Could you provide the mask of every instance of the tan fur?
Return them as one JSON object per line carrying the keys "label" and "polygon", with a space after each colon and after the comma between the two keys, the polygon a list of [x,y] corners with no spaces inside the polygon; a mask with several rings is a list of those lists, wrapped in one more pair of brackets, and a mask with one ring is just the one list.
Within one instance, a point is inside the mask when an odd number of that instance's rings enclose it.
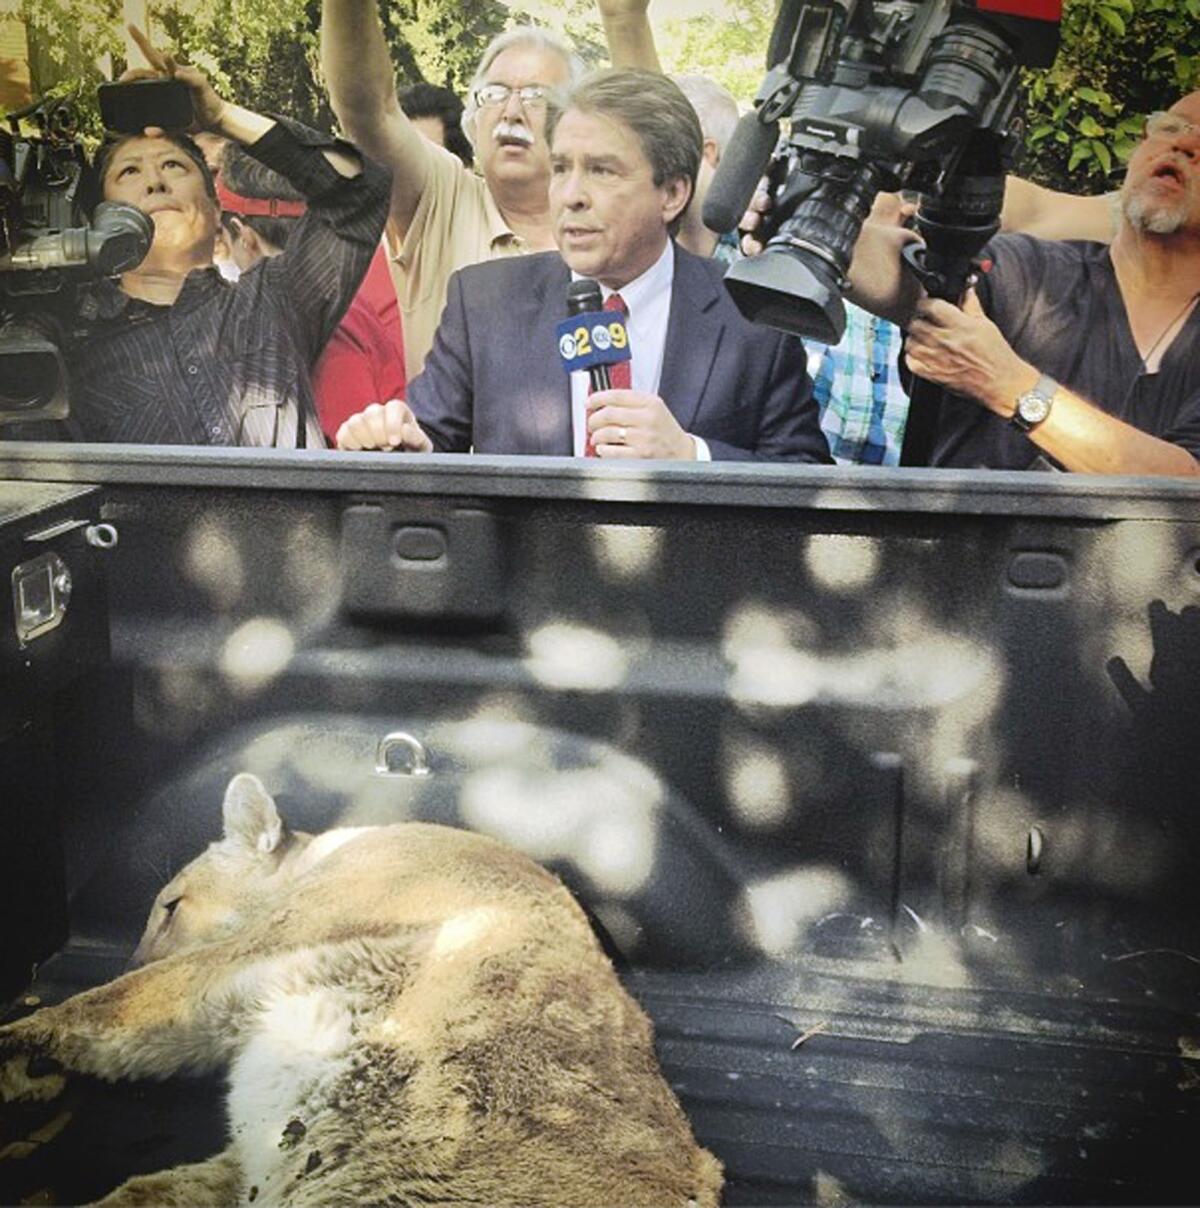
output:
{"label": "tan fur", "polygon": [[[31,1052],[52,1056],[66,1068],[110,1078],[159,1076],[229,1067],[231,1146],[208,1162],[131,1180],[105,1204],[457,1204],[599,1206],[717,1204],[722,1181],[720,1163],[698,1145],[654,1058],[651,1023],[622,987],[577,904],[555,878],[514,850],[471,832],[415,823],[314,837],[286,831],[259,781],[235,776],[225,796],[225,835],[160,892],[137,952],[145,967],[0,1031],[0,1056],[15,1070]],[[9,1099],[38,1093],[21,1074],[0,1078]]]}

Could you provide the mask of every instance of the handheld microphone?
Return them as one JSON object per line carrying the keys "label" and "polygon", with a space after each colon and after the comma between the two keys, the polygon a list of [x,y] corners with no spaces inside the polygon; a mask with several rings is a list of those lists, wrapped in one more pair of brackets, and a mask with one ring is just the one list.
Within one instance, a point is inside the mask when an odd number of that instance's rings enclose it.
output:
{"label": "handheld microphone", "polygon": [[[588,369],[591,393],[611,389],[610,366],[631,359],[628,337],[623,315],[618,310],[606,311],[603,306],[601,288],[595,280],[581,279],[570,284],[567,297],[568,318],[559,324],[556,331],[560,358],[568,375],[577,369]],[[585,430],[584,457],[597,457],[591,434]]]}
{"label": "handheld microphone", "polygon": [[594,280],[582,279],[569,285],[567,298],[568,318],[559,323],[556,330],[560,358],[567,373],[587,368],[592,391],[611,389],[609,367],[631,359],[627,330],[623,317],[618,311],[604,311],[600,286]]}

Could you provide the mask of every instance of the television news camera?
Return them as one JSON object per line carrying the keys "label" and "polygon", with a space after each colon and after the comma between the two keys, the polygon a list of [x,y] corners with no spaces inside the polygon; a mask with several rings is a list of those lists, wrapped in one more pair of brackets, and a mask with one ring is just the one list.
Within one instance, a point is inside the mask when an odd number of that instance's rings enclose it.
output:
{"label": "television news camera", "polygon": [[[767,52],[768,72],[755,100],[755,110],[741,119],[706,197],[702,218],[712,230],[736,228],[764,172],[772,182],[773,207],[764,225],[765,250],[732,266],[724,281],[740,311],[749,319],[828,343],[839,341],[846,325],[842,293],[855,242],[878,192],[905,189],[921,194],[915,225],[925,241],[905,249],[905,260],[930,295],[960,303],[975,271],[978,253],[998,229],[1006,175],[1020,134],[1017,107],[1020,67],[1051,65],[1058,47],[1061,0],[781,0]],[[910,412],[904,462],[919,464],[934,409],[916,402]],[[788,119],[788,133],[780,140],[781,120]]]}
{"label": "television news camera", "polygon": [[[149,250],[154,232],[152,221],[136,207],[120,203],[99,202],[88,224],[78,196],[87,166],[70,107],[61,101],[41,101],[7,117],[7,130],[0,124],[0,424],[64,418],[68,415],[67,375],[61,348],[78,281],[90,276],[113,276],[137,266]],[[36,134],[22,135],[21,121],[35,128]]]}

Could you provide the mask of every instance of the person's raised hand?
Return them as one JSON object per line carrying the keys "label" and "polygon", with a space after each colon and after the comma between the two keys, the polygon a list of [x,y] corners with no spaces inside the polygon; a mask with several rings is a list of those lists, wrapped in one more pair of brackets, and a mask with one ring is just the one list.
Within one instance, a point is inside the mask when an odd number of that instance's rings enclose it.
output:
{"label": "person's raised hand", "polygon": [[[145,57],[149,66],[130,68],[121,75],[120,82],[163,78],[176,79],[188,86],[191,92],[194,115],[193,131],[219,129],[227,103],[218,95],[206,76],[196,67],[178,62],[171,54],[157,49],[137,26],[130,24],[127,29]],[[159,127],[148,127],[146,133],[151,135],[160,131]]]}
{"label": "person's raised hand", "polygon": [[336,448],[344,450],[394,449],[416,452],[432,452],[433,444],[421,428],[411,410],[403,400],[392,399],[383,404],[371,404],[342,423],[335,436]]}
{"label": "person's raised hand", "polygon": [[662,399],[656,395],[629,390],[610,390],[595,393],[589,397],[587,424],[598,456],[604,458],[641,458],[691,460],[696,458],[696,443],[680,426]]}

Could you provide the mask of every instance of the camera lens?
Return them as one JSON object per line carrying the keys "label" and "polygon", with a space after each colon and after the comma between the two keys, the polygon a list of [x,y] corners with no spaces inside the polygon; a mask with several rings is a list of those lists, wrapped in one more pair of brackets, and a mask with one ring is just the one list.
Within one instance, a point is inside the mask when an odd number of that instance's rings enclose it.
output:
{"label": "camera lens", "polygon": [[821,259],[809,252],[790,247],[771,246],[759,257],[738,261],[725,275],[725,285],[739,310],[747,319],[790,333],[833,344],[839,340],[846,324],[838,276]]}
{"label": "camera lens", "polygon": [[877,191],[876,170],[866,165],[844,182],[824,183],[801,202],[758,257],[737,262],[725,276],[726,285],[741,313],[753,321],[833,345],[839,341],[846,325],[841,287],[862,225]]}
{"label": "camera lens", "polygon": [[98,204],[93,215],[91,227],[87,234],[87,258],[100,275],[113,276],[136,267],[148,253],[154,234],[153,221],[143,212],[134,206],[123,203],[105,201]]}
{"label": "camera lens", "polygon": [[55,417],[65,414],[65,394],[66,370],[56,339],[51,338],[49,322],[40,318],[27,317],[23,320],[11,320],[0,325],[0,416],[11,419],[29,411],[49,409]]}
{"label": "camera lens", "polygon": [[23,411],[48,405],[54,398],[58,390],[60,379],[60,366],[58,358],[52,353],[27,352],[20,355],[5,355],[6,350],[0,349],[0,411]]}

